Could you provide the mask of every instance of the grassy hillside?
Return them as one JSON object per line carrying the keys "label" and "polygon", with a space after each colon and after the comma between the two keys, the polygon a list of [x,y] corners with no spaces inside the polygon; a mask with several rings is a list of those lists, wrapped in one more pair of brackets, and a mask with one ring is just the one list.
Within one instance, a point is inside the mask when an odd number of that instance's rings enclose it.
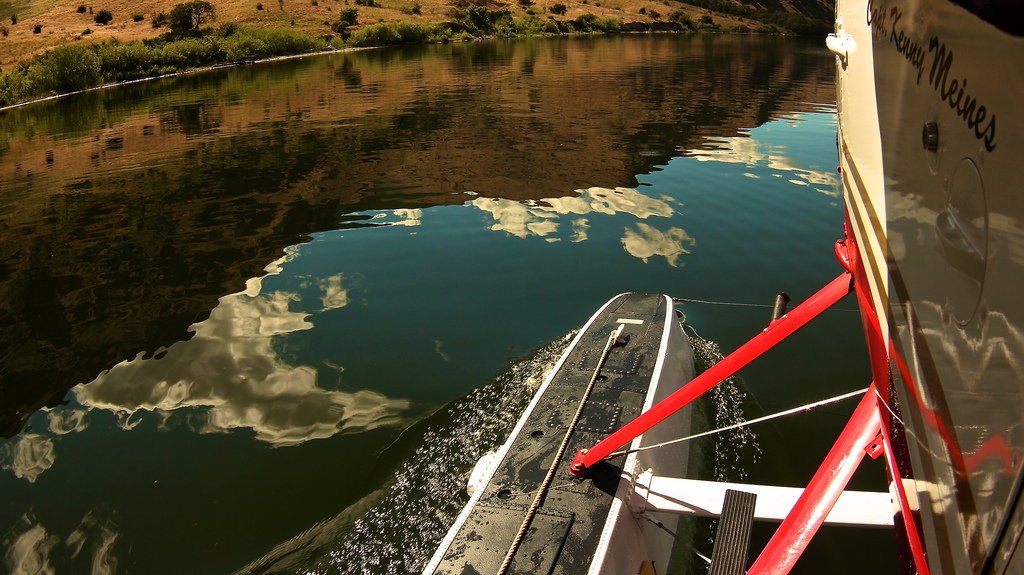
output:
{"label": "grassy hillside", "polygon": [[[707,13],[715,24],[725,27],[739,26],[754,29],[756,22],[743,14],[753,6],[730,0],[693,0],[692,4],[669,0],[291,0],[213,0],[217,15],[213,23],[234,22],[244,26],[288,29],[317,38],[329,38],[335,35],[331,25],[345,8],[359,8],[357,27],[381,22],[410,21],[424,23],[449,21],[452,9],[465,9],[472,5],[483,6],[491,10],[508,9],[515,19],[533,15],[542,20],[570,21],[587,14],[600,17],[621,19],[625,23],[651,24],[665,21],[670,13],[681,9],[696,22]],[[51,48],[69,43],[94,44],[116,39],[123,42],[153,38],[167,31],[167,27],[153,28],[153,17],[162,12],[168,13],[181,0],[0,0],[0,69],[7,70],[14,64],[41,54]],[[829,0],[761,0],[755,5],[769,10],[799,13],[827,22],[832,9]],[[95,22],[96,15],[102,10],[108,10],[114,18],[106,25]],[[567,7],[563,14],[552,14],[550,10],[557,3]]]}

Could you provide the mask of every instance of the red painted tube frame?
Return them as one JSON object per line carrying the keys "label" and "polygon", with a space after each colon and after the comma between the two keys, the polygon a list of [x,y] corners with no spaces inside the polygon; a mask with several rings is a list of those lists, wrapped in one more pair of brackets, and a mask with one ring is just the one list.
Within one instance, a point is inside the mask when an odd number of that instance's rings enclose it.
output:
{"label": "red painted tube frame", "polygon": [[850,292],[852,288],[852,274],[846,271],[789,313],[774,321],[763,331],[735,351],[665,399],[590,449],[578,451],[569,472],[576,477],[585,477],[587,469],[607,457],[613,452],[685,406],[705,392],[733,374],[772,347],[799,329]]}
{"label": "red painted tube frame", "polygon": [[876,388],[873,382],[831,450],[795,505],[749,570],[746,575],[759,575],[763,574],[784,575],[790,571],[831,510],[882,428],[876,402]]}

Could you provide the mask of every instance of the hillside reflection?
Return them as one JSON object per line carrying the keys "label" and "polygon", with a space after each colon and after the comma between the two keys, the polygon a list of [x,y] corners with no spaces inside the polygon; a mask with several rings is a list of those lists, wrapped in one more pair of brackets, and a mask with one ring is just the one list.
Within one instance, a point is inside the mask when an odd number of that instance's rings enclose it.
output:
{"label": "hillside reflection", "polygon": [[[216,428],[248,427],[270,442],[300,441],[347,424],[369,425],[360,413],[381,408],[388,418],[403,408],[398,400],[319,391],[309,370],[274,363],[266,335],[305,328],[303,317],[287,311],[290,294],[238,293],[287,247],[307,241],[311,233],[341,228],[346,214],[389,209],[407,225],[416,225],[420,208],[464,203],[467,191],[475,193],[474,205],[493,214],[495,228],[517,236],[553,237],[559,217],[570,242],[588,238],[588,212],[626,211],[641,219],[663,216],[674,209],[660,199],[628,195],[638,179],[683,149],[721,149],[710,138],[734,138],[743,130],[829,99],[830,61],[782,39],[669,37],[636,39],[621,37],[480,43],[357,52],[226,70],[105,90],[4,112],[0,156],[0,435],[16,435],[30,414],[62,402],[71,388],[82,403],[107,409],[156,410],[199,404],[211,410],[208,424]],[[622,246],[637,258],[664,257],[675,266],[693,241],[682,229],[640,222],[625,231]],[[256,415],[268,400],[264,392],[241,383],[243,379],[282,391],[293,403],[287,415]],[[221,362],[238,364],[237,380],[210,384],[199,372]],[[340,276],[323,287],[323,307],[347,305]],[[228,317],[247,345],[229,352],[218,339]],[[148,367],[156,353],[175,376],[151,374]],[[137,390],[112,385],[114,373],[136,382]],[[601,75],[576,73],[584,67]]]}

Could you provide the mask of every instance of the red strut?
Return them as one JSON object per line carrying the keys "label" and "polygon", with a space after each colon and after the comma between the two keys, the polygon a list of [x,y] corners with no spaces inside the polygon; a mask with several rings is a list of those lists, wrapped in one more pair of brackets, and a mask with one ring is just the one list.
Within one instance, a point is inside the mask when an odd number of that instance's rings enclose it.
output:
{"label": "red strut", "polygon": [[665,399],[590,449],[580,450],[575,457],[569,473],[577,477],[584,477],[588,468],[607,457],[613,452],[685,406],[705,392],[733,374],[772,347],[796,331],[850,292],[852,288],[852,274],[846,271],[782,318],[772,321],[767,328],[738,349]]}
{"label": "red strut", "polygon": [[787,575],[833,507],[881,429],[876,402],[875,384],[873,382],[831,450],[798,500],[758,558],[746,573],[750,575]]}

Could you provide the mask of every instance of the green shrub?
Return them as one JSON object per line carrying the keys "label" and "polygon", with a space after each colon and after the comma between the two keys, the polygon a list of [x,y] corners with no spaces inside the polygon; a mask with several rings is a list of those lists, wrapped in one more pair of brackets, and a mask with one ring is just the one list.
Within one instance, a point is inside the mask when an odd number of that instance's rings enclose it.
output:
{"label": "green shrub", "polygon": [[350,7],[342,9],[339,15],[338,21],[332,24],[332,29],[337,33],[344,34],[348,27],[353,26],[358,22],[358,9]]}
{"label": "green shrub", "polygon": [[84,5],[79,5],[77,9],[77,13],[81,14],[86,12],[87,10],[86,6],[83,4]]}
{"label": "green shrub", "polygon": [[97,24],[105,25],[112,21],[113,17],[110,11],[105,9],[102,9],[95,15],[94,20]]}
{"label": "green shrub", "polygon": [[216,34],[223,38],[227,38],[231,36],[237,32],[241,28],[238,24],[234,22],[225,22],[220,25],[217,30]]}
{"label": "green shrub", "polygon": [[32,97],[31,86],[25,73],[25,68],[19,65],[12,69],[5,72],[0,73],[0,106],[8,106],[28,99]]}
{"label": "green shrub", "polygon": [[471,6],[464,10],[453,9],[449,11],[448,16],[453,19],[455,25],[470,33],[498,35],[510,35],[514,30],[514,22],[510,11],[505,8],[499,10],[491,11],[483,6]]}
{"label": "green shrub", "polygon": [[375,0],[355,0],[355,4],[357,5],[369,7],[375,7],[379,8],[383,6]]}
{"label": "green shrub", "polygon": [[0,35],[1,33],[3,37],[8,37],[9,33],[9,29],[5,26],[0,26]]}
{"label": "green shrub", "polygon": [[165,12],[161,12],[152,18],[152,26],[154,29],[159,28],[167,24],[169,19],[167,14]]}
{"label": "green shrub", "polygon": [[617,32],[621,31],[623,24],[622,19],[609,17],[599,17],[591,13],[587,13],[578,17],[570,23],[573,30],[584,32]]}
{"label": "green shrub", "polygon": [[35,24],[33,28],[33,34],[40,34],[43,27],[41,24]]}
{"label": "green shrub", "polygon": [[566,14],[568,9],[566,5],[561,3],[556,3],[549,8],[549,11],[553,14],[562,15]]}
{"label": "green shrub", "polygon": [[712,16],[709,14],[703,14],[700,19],[700,23],[706,25],[714,24]]}
{"label": "green shrub", "polygon": [[263,9],[264,8],[262,3],[257,3],[256,6],[257,11],[262,11]]}
{"label": "green shrub", "polygon": [[184,35],[196,29],[202,24],[215,18],[215,10],[212,4],[204,0],[193,0],[188,2],[175,5],[168,15],[168,25],[172,33],[178,35]]}
{"label": "green shrub", "polygon": [[411,6],[401,6],[400,11],[408,15],[421,15],[421,5],[417,2]]}
{"label": "green shrub", "polygon": [[12,25],[16,25],[17,23],[17,16],[16,14],[12,14],[10,18]]}
{"label": "green shrub", "polygon": [[100,61],[100,67],[103,80],[107,82],[118,82],[146,77],[153,74],[154,52],[139,42],[122,43],[117,41],[97,46],[97,51]]}
{"label": "green shrub", "polygon": [[27,77],[37,94],[65,93],[79,90],[97,85],[100,79],[100,60],[94,52],[81,45],[69,44],[52,49],[44,54],[39,60],[32,63]]}
{"label": "green shrub", "polygon": [[691,17],[684,11],[679,8],[668,15],[669,20],[678,22],[685,28],[693,29],[694,23]]}
{"label": "green shrub", "polygon": [[143,20],[145,15],[137,13],[132,15],[132,18],[133,22],[139,22]]}
{"label": "green shrub", "polygon": [[648,13],[649,17],[655,20],[661,19],[661,15],[658,11],[654,10],[650,10]]}
{"label": "green shrub", "polygon": [[82,33],[81,35],[83,36],[88,35],[93,33],[93,32],[90,27],[89,29],[88,26]]}
{"label": "green shrub", "polygon": [[522,36],[534,36],[548,33],[546,29],[547,22],[546,22],[532,15],[526,17],[514,20],[513,25],[516,34]]}
{"label": "green shrub", "polygon": [[611,17],[599,17],[591,23],[593,30],[610,33],[614,33],[621,32],[624,24],[622,19]]}
{"label": "green shrub", "polygon": [[318,0],[311,0],[311,5],[314,6],[314,7],[319,5]]}
{"label": "green shrub", "polygon": [[165,66],[180,70],[205,66],[224,61],[224,55],[219,45],[210,39],[187,38],[173,42],[164,46],[160,53],[159,62]]}
{"label": "green shrub", "polygon": [[358,47],[369,46],[381,46],[442,41],[451,38],[451,31],[445,24],[431,23],[423,23],[408,21],[383,22],[364,27],[354,32],[348,41],[349,45]]}

